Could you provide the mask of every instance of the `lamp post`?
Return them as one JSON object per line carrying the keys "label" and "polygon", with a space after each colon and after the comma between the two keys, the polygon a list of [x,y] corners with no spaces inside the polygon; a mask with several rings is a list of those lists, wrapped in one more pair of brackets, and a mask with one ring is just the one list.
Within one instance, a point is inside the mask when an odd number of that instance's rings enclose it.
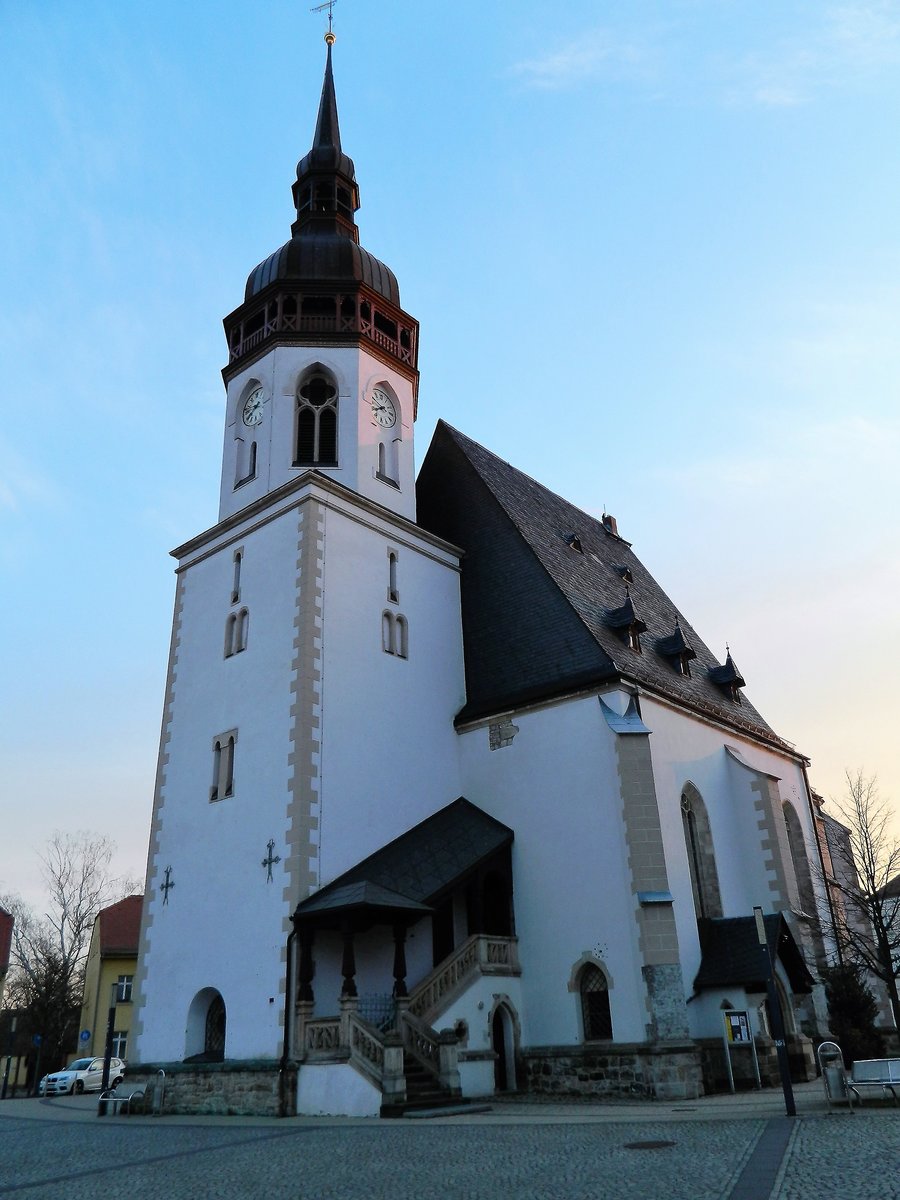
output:
{"label": "lamp post", "polygon": [[758,937],[764,961],[764,976],[766,984],[768,1008],[776,1050],[779,1072],[784,1096],[786,1115],[790,1117],[796,1116],[796,1110],[790,1075],[790,1071],[782,1009],[775,985],[773,964],[762,909],[759,905],[753,908]]}
{"label": "lamp post", "polygon": [[[110,1002],[107,1025],[104,1058],[104,1063],[101,1084],[101,1098],[109,1087],[109,1081],[118,994],[118,983],[113,983],[110,988]],[[106,1103],[102,1100],[98,1107],[98,1116],[106,1115]]]}

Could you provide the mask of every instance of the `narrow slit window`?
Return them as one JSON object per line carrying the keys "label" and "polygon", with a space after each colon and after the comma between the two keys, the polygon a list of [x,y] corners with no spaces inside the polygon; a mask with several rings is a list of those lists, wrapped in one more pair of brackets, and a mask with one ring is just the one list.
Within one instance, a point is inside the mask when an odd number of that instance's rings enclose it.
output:
{"label": "narrow slit window", "polygon": [[241,578],[241,573],[243,553],[242,550],[235,550],[233,556],[233,583],[231,597],[231,603],[236,603],[240,600]]}
{"label": "narrow slit window", "polygon": [[235,636],[237,621],[237,615],[233,613],[228,616],[226,621],[225,632],[224,655],[226,658],[232,656],[235,651]]}
{"label": "narrow slit window", "polygon": [[398,578],[398,555],[394,552],[389,552],[389,567],[388,600],[394,603],[399,602]]}
{"label": "narrow slit window", "polygon": [[393,614],[386,611],[382,615],[382,648],[384,652],[393,655],[395,652],[395,623]]}
{"label": "narrow slit window", "polygon": [[396,647],[395,652],[397,656],[404,659],[408,658],[408,622],[404,615],[398,615],[396,618]]}

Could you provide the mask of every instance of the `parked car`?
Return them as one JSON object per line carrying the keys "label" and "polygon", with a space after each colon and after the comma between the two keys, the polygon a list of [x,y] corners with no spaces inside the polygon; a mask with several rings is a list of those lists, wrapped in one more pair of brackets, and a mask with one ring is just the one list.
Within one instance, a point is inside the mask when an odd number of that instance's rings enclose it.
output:
{"label": "parked car", "polygon": [[[104,1058],[82,1058],[74,1060],[66,1069],[46,1075],[41,1081],[38,1090],[39,1095],[48,1096],[68,1094],[72,1093],[79,1094],[85,1091],[99,1090],[102,1085]],[[114,1087],[122,1081],[126,1065],[120,1058],[111,1058],[110,1063],[109,1085]]]}

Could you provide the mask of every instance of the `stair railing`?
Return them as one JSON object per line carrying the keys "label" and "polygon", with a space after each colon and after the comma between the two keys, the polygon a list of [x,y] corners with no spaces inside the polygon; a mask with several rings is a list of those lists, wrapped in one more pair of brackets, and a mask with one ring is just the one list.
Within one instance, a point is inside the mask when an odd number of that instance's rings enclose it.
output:
{"label": "stair railing", "polygon": [[463,990],[470,978],[480,975],[517,975],[521,973],[518,961],[516,938],[481,934],[474,934],[464,942],[410,992],[408,1011],[420,1019],[428,1017],[433,1020]]}

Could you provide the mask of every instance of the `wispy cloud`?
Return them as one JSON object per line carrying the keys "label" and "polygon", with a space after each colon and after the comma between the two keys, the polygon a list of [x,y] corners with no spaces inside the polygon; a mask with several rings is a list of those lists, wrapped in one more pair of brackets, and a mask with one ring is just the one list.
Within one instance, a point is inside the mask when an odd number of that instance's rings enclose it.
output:
{"label": "wispy cloud", "polygon": [[39,505],[45,507],[55,506],[61,499],[61,492],[57,485],[41,472],[16,453],[11,445],[0,439],[0,456],[5,464],[3,474],[0,478],[0,509],[10,513],[16,512],[28,505]]}
{"label": "wispy cloud", "polygon": [[771,45],[725,64],[724,73],[730,78],[726,88],[727,98],[734,103],[754,104],[766,107],[789,107],[811,102],[823,91],[855,85],[887,68],[900,64],[900,4],[895,0],[871,0],[871,2],[848,3],[824,6],[820,22],[797,34],[782,37]]}
{"label": "wispy cloud", "polygon": [[510,74],[520,79],[527,87],[542,90],[559,90],[589,79],[603,76],[648,78],[653,75],[657,52],[653,44],[636,40],[623,39],[610,29],[601,27],[583,33],[573,42],[548,50],[544,55],[521,61],[511,67]]}

